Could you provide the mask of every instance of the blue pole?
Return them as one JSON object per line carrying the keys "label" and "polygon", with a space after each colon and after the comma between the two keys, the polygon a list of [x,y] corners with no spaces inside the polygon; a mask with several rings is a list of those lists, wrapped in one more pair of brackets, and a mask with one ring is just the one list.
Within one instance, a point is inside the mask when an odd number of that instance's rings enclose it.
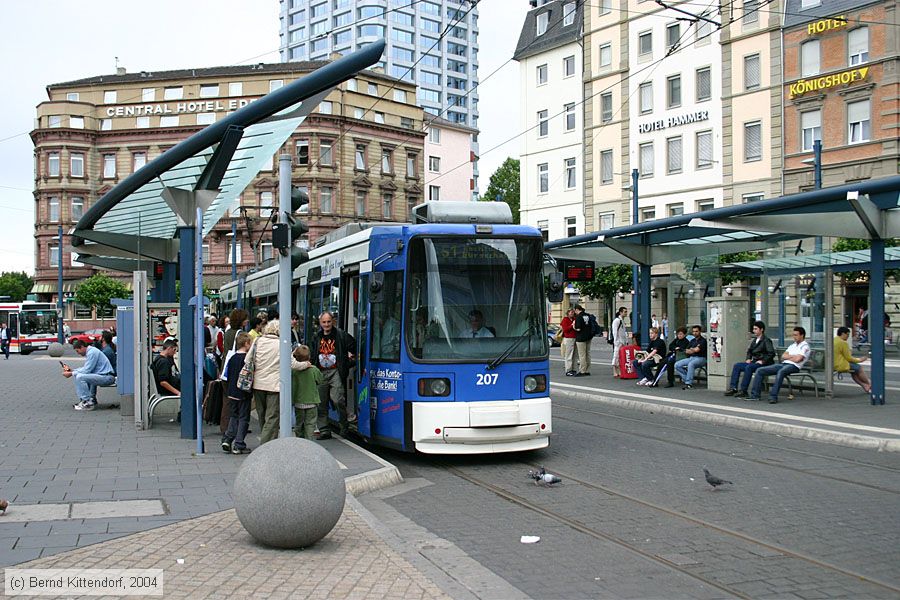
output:
{"label": "blue pole", "polygon": [[232,241],[231,256],[232,260],[231,275],[232,282],[237,279],[237,223],[235,219],[232,219],[231,225],[232,231]]}
{"label": "blue pole", "polygon": [[204,298],[202,281],[203,259],[202,251],[203,227],[203,209],[198,206],[196,210],[195,257],[195,269],[196,291],[194,308],[195,340],[195,417],[197,446],[196,447],[196,454],[200,455],[204,453],[202,430],[201,407],[203,392],[203,375],[205,362],[204,327],[203,319],[204,315]]}
{"label": "blue pole", "polygon": [[180,294],[179,325],[179,350],[181,373],[181,438],[192,439],[196,433],[195,428],[195,366],[194,362],[195,344],[191,299],[195,295],[194,276],[194,242],[195,228],[188,226],[178,227],[179,245]]}
{"label": "blue pole", "polygon": [[651,275],[652,265],[640,265],[640,290],[638,295],[640,310],[640,317],[642,340],[645,343],[649,341],[649,330],[652,324],[650,316],[651,284]]}
{"label": "blue pole", "polygon": [[176,301],[177,264],[173,262],[163,262],[163,277],[160,283],[159,301],[169,303]]}
{"label": "blue pole", "polygon": [[[292,399],[291,354],[292,348],[290,307],[292,276],[290,248],[293,244],[288,230],[288,253],[279,255],[278,260],[279,269],[278,282],[279,329],[280,358],[279,367],[279,437],[283,438],[292,437],[292,418],[293,414]],[[281,154],[279,158],[279,220],[286,223],[291,211],[291,188],[292,160],[290,154]]]}
{"label": "blue pole", "polygon": [[786,318],[785,314],[786,306],[785,291],[782,287],[779,298],[779,320],[780,342],[781,347],[785,345],[785,336]]}
{"label": "blue pole", "polygon": [[[642,327],[640,309],[638,301],[639,279],[639,268],[635,264],[632,269],[632,288],[633,292],[632,301],[632,325],[633,333],[641,333]],[[632,224],[637,224],[639,221],[638,211],[639,197],[638,185],[639,177],[639,173],[638,169],[632,169],[631,173],[632,201]]]}
{"label": "blue pole", "polygon": [[885,277],[884,254],[884,239],[873,239],[871,243],[870,258],[871,262],[870,279],[869,330],[869,339],[871,346],[872,385],[870,395],[871,405],[885,405],[885,368],[884,323],[885,308],[884,303]]}
{"label": "blue pole", "polygon": [[59,314],[58,323],[58,342],[65,345],[63,310],[64,303],[63,302],[63,228],[61,224],[58,227],[58,310]]}
{"label": "blue pole", "polygon": [[[833,281],[825,281],[824,276],[824,271],[816,272],[816,284],[813,302],[813,327],[814,331],[823,331],[823,342],[825,341],[824,322],[824,312],[823,308],[824,300],[824,285],[833,285]],[[814,153],[814,187],[816,190],[821,189],[822,183],[822,144],[821,140],[815,140],[813,149]],[[822,254],[823,250],[823,236],[816,236],[814,242],[814,251],[817,256]],[[809,337],[815,337],[812,331]],[[826,308],[831,311],[831,306]]]}

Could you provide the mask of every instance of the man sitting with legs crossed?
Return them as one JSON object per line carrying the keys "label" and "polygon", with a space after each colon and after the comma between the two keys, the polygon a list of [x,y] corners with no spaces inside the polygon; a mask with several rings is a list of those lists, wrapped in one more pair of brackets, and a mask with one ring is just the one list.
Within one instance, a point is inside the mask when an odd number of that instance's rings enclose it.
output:
{"label": "man sitting with legs crossed", "polygon": [[785,377],[799,372],[802,367],[807,363],[811,355],[811,348],[805,340],[806,331],[803,327],[798,326],[793,329],[792,336],[795,342],[782,354],[782,362],[757,369],[753,381],[750,400],[759,400],[762,383],[768,375],[776,375],[775,381],[770,388],[769,393],[770,397],[769,402],[773,404],[778,402],[778,393]]}

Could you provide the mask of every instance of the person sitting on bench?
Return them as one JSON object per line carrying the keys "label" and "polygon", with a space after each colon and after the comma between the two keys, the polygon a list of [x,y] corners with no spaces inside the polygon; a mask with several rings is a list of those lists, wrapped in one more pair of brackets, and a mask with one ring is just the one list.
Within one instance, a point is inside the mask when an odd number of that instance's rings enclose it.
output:
{"label": "person sitting on bench", "polygon": [[[753,337],[747,350],[745,361],[736,363],[733,366],[729,389],[723,395],[728,396],[734,396],[740,398],[746,398],[754,374],[759,368],[774,364],[775,350],[772,340],[765,335],[765,324],[761,321],[755,321],[752,329]],[[739,388],[740,378],[743,373],[743,381]]]}
{"label": "person sitting on bench", "polygon": [[803,327],[798,326],[793,329],[792,337],[794,341],[783,354],[781,363],[759,368],[754,375],[750,399],[755,401],[760,400],[760,393],[764,379],[770,375],[776,375],[776,379],[769,391],[770,396],[769,403],[773,404],[778,402],[778,393],[785,377],[800,372],[801,368],[809,361],[811,354],[811,348],[805,340],[806,333]]}
{"label": "person sitting on bench", "polygon": [[683,352],[688,349],[690,342],[687,338],[687,330],[685,326],[681,326],[676,329],[676,336],[669,345],[669,352],[666,357],[665,366],[667,378],[666,388],[670,388],[674,387],[675,371],[675,365],[679,351]]}
{"label": "person sitting on bench", "polygon": [[850,335],[850,329],[847,327],[839,327],[837,331],[837,337],[834,338],[834,370],[838,373],[850,373],[853,381],[860,385],[865,392],[869,393],[871,389],[871,384],[860,363],[868,359],[866,358],[856,358],[852,356],[848,343],[848,339]]}

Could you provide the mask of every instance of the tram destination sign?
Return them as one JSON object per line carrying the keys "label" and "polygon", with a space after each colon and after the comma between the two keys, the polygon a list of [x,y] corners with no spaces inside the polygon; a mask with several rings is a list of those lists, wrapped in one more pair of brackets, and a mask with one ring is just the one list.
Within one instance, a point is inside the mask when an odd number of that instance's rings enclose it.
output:
{"label": "tram destination sign", "polygon": [[561,260],[557,262],[564,276],[564,280],[572,282],[577,281],[592,281],[595,273],[595,265],[593,261],[573,260]]}

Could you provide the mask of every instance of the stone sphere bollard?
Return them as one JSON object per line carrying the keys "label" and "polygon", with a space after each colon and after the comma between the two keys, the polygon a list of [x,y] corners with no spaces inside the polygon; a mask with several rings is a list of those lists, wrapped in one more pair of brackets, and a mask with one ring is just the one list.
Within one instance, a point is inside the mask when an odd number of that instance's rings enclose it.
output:
{"label": "stone sphere bollard", "polygon": [[337,523],[343,511],[346,493],[344,478],[336,461],[327,451],[312,441],[293,437],[273,440],[254,450],[244,461],[236,477],[234,487],[234,504],[239,521],[252,537],[266,545],[281,548],[297,548],[310,546],[327,535]]}
{"label": "stone sphere bollard", "polygon": [[51,342],[48,347],[48,352],[49,356],[56,358],[63,356],[64,352],[64,346],[57,342]]}

